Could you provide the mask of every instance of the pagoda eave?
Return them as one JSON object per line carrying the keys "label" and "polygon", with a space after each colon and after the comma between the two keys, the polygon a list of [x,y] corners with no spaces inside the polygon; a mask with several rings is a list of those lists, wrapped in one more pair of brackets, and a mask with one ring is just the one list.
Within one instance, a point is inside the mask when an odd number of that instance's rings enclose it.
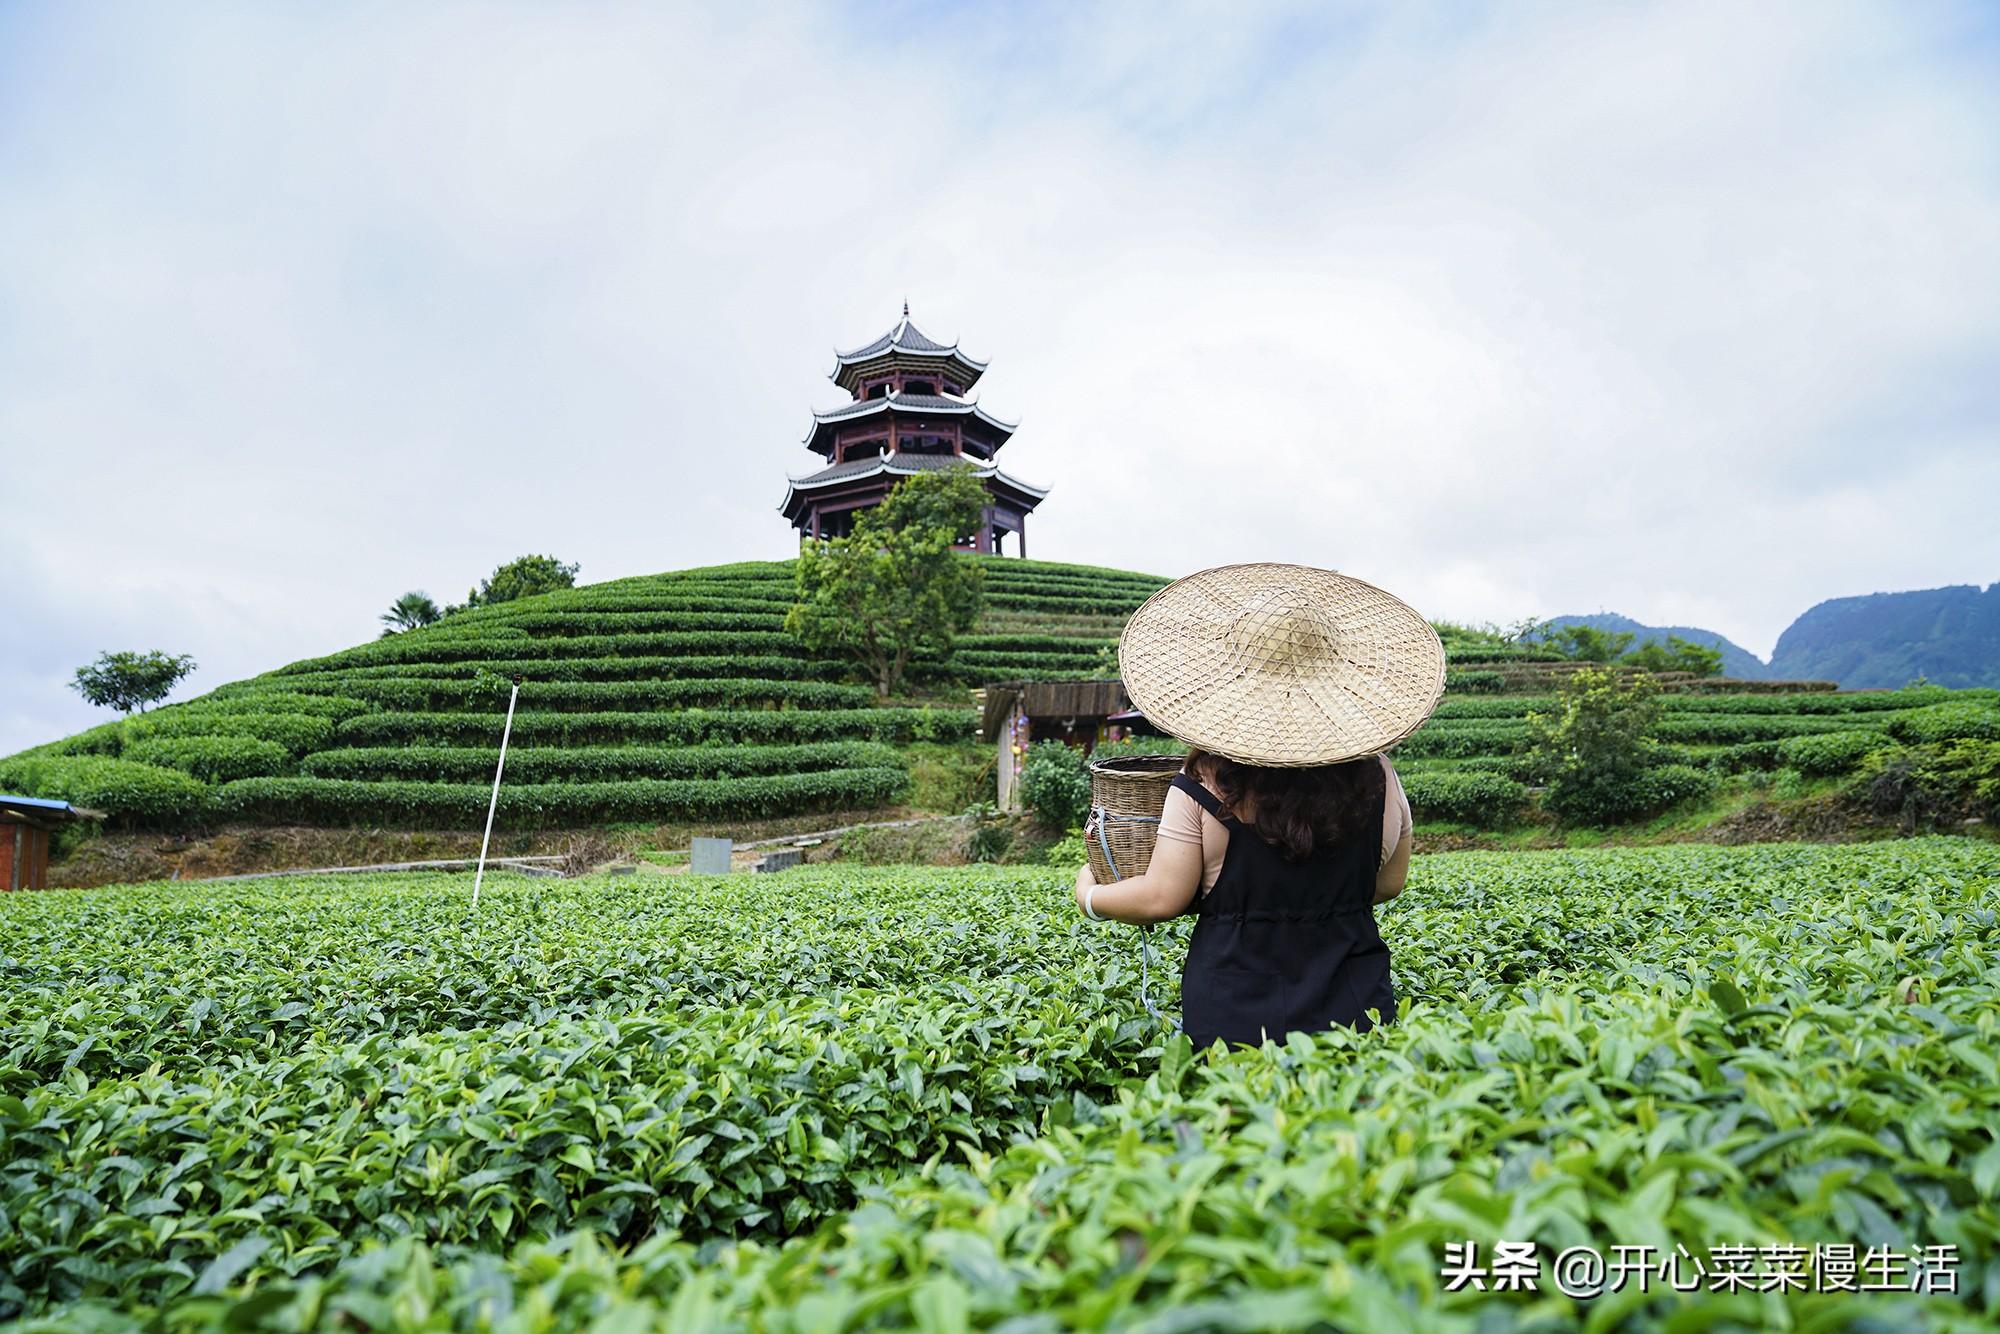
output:
{"label": "pagoda eave", "polygon": [[812,508],[845,508],[851,505],[876,503],[900,479],[921,473],[963,467],[979,478],[994,497],[1022,513],[1032,511],[1048,493],[1048,488],[1038,488],[1006,474],[994,463],[979,464],[957,457],[887,455],[866,461],[869,466],[838,464],[806,476],[788,479],[788,491],[778,510],[796,527]]}
{"label": "pagoda eave", "polygon": [[977,422],[996,438],[980,441],[982,449],[997,450],[1018,428],[1018,423],[1006,421],[988,412],[976,402],[963,402],[940,396],[912,395],[890,395],[815,413],[813,426],[800,442],[815,452],[830,456],[838,433],[875,418],[894,417],[900,423],[923,424],[926,418],[944,418],[968,423]]}
{"label": "pagoda eave", "polygon": [[852,360],[838,356],[828,378],[850,393],[858,393],[860,383],[873,376],[912,371],[934,375],[942,381],[956,381],[960,389],[970,389],[978,382],[987,365],[956,352],[936,353],[894,350]]}

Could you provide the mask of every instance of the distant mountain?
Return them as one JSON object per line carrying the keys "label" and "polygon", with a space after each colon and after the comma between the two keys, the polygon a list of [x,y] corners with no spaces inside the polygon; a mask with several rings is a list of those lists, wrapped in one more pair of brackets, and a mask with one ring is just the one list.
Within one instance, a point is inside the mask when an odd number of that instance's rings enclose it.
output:
{"label": "distant mountain", "polygon": [[1953,687],[2000,686],[2000,582],[1983,589],[1970,585],[1839,598],[1822,602],[1801,615],[1778,639],[1769,672],[1778,677],[1833,679],[1846,688],[1897,687],[1920,675],[1934,683]]}
{"label": "distant mountain", "polygon": [[1649,626],[1617,613],[1598,613],[1590,615],[1564,615],[1551,618],[1547,623],[1551,629],[1571,624],[1585,625],[1609,633],[1631,632],[1635,637],[1628,647],[1635,649],[1649,642],[1659,642],[1664,646],[1668,636],[1676,636],[1702,647],[1719,647],[1723,654],[1722,672],[1725,676],[1738,679],[1763,679],[1774,675],[1773,670],[1752,653],[1716,632],[1689,626]]}

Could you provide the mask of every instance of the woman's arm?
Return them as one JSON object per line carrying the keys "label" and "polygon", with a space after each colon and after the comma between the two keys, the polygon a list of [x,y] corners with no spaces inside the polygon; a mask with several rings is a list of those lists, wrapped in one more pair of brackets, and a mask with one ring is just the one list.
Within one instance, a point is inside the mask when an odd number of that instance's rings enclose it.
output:
{"label": "woman's arm", "polygon": [[1400,895],[1405,885],[1413,843],[1412,813],[1398,774],[1385,754],[1381,759],[1386,781],[1384,824],[1384,842],[1391,850],[1378,871],[1373,903],[1379,904]]}
{"label": "woman's arm", "polygon": [[[1183,913],[1195,897],[1204,868],[1201,844],[1159,839],[1145,874],[1098,886],[1091,901],[1098,916],[1137,925],[1167,921]],[[1088,863],[1079,869],[1074,893],[1080,909],[1096,881]]]}
{"label": "woman's arm", "polygon": [[1378,905],[1399,895],[1405,887],[1410,862],[1413,839],[1406,835],[1398,843],[1394,852],[1388,861],[1382,865],[1378,873],[1372,902]]}

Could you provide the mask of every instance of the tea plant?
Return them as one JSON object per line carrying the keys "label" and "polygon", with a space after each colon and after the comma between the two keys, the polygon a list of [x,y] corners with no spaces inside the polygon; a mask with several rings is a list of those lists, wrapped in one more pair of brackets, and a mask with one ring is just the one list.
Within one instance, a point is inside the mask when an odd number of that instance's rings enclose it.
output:
{"label": "tea plant", "polygon": [[[15,896],[0,906],[0,1311],[63,1327],[566,1328],[597,1321],[692,1328],[1160,1326],[1529,1329],[1613,1318],[1623,1327],[1971,1328],[2000,1314],[1999,848],[1935,837],[1891,844],[1442,855],[1417,859],[1406,894],[1377,911],[1393,953],[1400,1022],[1364,1035],[1341,1030],[1250,1051],[1191,1053],[1140,1012],[1131,933],[1078,917],[1065,868],[811,868],[732,880],[491,880],[475,914],[464,876],[342,877]],[[1585,1306],[1551,1293],[1446,1292],[1438,1271],[1445,1242],[1505,1238],[1543,1245],[1854,1243],[1958,1247],[1955,1294],[1632,1292]]]}

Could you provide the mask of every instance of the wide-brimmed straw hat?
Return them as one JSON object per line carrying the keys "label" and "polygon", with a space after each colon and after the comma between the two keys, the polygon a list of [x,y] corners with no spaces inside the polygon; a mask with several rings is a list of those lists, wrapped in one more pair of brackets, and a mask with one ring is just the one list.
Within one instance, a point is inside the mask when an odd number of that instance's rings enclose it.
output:
{"label": "wide-brimmed straw hat", "polygon": [[1239,762],[1270,767],[1323,766],[1383,751],[1408,736],[1433,712],[1444,690],[1445,654],[1437,633],[1418,611],[1382,589],[1334,571],[1290,564],[1256,563],[1216,567],[1187,576],[1158,591],[1131,616],[1119,640],[1119,663],[1127,694],[1146,719],[1178,740]]}

